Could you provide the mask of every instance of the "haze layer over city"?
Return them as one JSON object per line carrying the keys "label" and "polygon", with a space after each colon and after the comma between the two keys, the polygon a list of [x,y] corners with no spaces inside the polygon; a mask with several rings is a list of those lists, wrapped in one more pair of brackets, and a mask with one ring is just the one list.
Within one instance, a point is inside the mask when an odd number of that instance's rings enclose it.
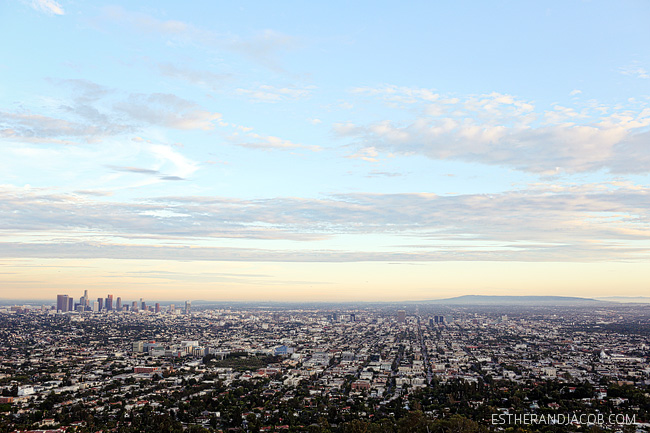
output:
{"label": "haze layer over city", "polygon": [[204,301],[278,301],[282,302],[417,301],[468,295],[557,295],[593,298],[648,295],[650,108],[649,3],[641,1],[457,2],[168,2],[87,2],[27,0],[2,2],[0,26],[4,42],[0,66],[0,294],[4,300],[45,300],[53,305],[58,294],[78,298],[88,289],[95,299],[111,294],[133,301],[167,302]]}

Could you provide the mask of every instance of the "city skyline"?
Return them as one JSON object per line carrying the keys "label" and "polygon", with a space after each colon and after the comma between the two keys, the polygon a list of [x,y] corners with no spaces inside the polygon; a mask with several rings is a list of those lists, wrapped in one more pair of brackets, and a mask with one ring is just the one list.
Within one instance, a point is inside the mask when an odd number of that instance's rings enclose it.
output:
{"label": "city skyline", "polygon": [[0,299],[56,299],[57,294],[120,293],[123,299],[235,301],[391,301],[437,299],[469,294],[482,295],[642,296],[648,294],[650,236],[650,54],[645,46],[650,5],[645,2],[572,1],[432,4],[428,2],[328,4],[240,2],[231,4],[154,2],[92,2],[25,0],[0,5],[0,28],[7,43],[0,73]]}

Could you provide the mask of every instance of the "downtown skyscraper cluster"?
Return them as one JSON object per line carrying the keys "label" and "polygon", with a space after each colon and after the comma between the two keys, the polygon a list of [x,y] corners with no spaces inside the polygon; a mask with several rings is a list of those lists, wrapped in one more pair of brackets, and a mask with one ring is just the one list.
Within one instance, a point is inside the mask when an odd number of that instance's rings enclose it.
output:
{"label": "downtown skyscraper cluster", "polygon": [[[154,306],[148,305],[141,297],[139,301],[134,301],[130,304],[123,302],[121,297],[114,298],[113,294],[109,294],[104,298],[99,297],[96,301],[92,301],[89,296],[87,289],[77,304],[74,302],[74,298],[66,294],[61,294],[57,295],[56,306],[56,311],[61,313],[72,312],[107,312],[116,311],[114,312],[127,311],[135,312],[146,311],[156,313],[161,313],[162,309],[160,303],[155,303]],[[187,315],[191,314],[191,301],[187,300],[183,310],[177,310],[175,304],[170,304],[166,310],[167,312],[174,313],[181,312]]]}

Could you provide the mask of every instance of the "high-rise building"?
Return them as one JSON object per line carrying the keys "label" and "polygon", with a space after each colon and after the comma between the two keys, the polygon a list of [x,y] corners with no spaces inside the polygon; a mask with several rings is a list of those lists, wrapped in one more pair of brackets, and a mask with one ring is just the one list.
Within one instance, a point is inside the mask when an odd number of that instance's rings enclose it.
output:
{"label": "high-rise building", "polygon": [[101,311],[100,312],[104,310],[103,305],[103,298],[98,298],[97,301],[98,306],[97,311]]}
{"label": "high-rise building", "polygon": [[63,312],[67,311],[68,303],[68,296],[66,295],[57,295],[57,311],[62,312]]}
{"label": "high-rise building", "polygon": [[146,303],[144,300],[143,302],[141,297],[141,307],[140,305],[141,310],[146,311],[147,311],[147,308]]}
{"label": "high-rise building", "polygon": [[169,312],[173,314],[176,312],[175,308],[175,304],[171,304],[169,308]]}
{"label": "high-rise building", "polygon": [[160,313],[160,303],[155,303],[155,313]]}
{"label": "high-rise building", "polygon": [[82,307],[81,311],[85,311],[89,305],[88,290],[84,290],[84,295],[80,299],[79,305]]}
{"label": "high-rise building", "polygon": [[404,310],[398,310],[397,315],[397,321],[401,323],[405,322],[406,315],[406,311]]}
{"label": "high-rise building", "polygon": [[187,315],[191,314],[191,300],[190,302],[189,300],[185,302],[185,314]]}
{"label": "high-rise building", "polygon": [[116,309],[117,311],[121,311],[122,309],[122,302],[121,297],[117,297],[116,304]]}
{"label": "high-rise building", "polygon": [[132,301],[132,306],[131,308],[133,312],[137,312],[138,310],[137,305],[137,301]]}
{"label": "high-rise building", "polygon": [[109,311],[113,310],[113,295],[109,294],[106,299],[106,310]]}
{"label": "high-rise building", "polygon": [[74,311],[74,298],[72,297],[68,297],[68,304],[67,311]]}

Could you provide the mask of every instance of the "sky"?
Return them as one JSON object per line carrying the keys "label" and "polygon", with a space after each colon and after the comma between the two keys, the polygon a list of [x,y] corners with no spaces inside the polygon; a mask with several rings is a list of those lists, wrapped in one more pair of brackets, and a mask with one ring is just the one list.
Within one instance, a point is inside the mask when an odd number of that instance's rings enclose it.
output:
{"label": "sky", "polygon": [[493,295],[637,296],[650,294],[650,30],[648,1],[470,1],[438,2],[170,1],[10,0],[0,3],[0,181],[0,299],[54,299],[57,294],[104,296],[151,300],[352,301],[426,300],[470,294]]}

